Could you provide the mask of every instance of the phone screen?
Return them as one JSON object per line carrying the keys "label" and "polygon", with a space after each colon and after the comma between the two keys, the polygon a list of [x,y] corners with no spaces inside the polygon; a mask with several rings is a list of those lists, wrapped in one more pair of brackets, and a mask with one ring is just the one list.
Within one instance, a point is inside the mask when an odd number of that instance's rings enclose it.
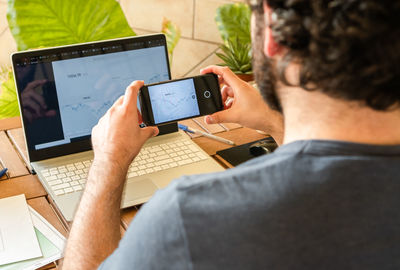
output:
{"label": "phone screen", "polygon": [[190,79],[177,81],[158,85],[149,86],[148,89],[155,124],[158,124],[179,119],[194,117],[200,115],[200,111],[195,88],[194,79]]}

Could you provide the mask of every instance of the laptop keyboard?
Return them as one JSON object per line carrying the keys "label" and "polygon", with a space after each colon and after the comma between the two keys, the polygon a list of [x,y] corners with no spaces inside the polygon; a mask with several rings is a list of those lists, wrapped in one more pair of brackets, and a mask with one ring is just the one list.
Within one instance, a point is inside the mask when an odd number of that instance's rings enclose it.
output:
{"label": "laptop keyboard", "polygon": [[[142,149],[129,168],[127,177],[130,178],[173,168],[201,161],[209,158],[189,141],[176,140],[167,143],[144,147]],[[53,168],[40,171],[42,175],[48,183],[55,195],[59,196],[75,192],[82,191],[85,185],[88,173],[92,160],[87,160],[85,161],[77,162]]]}

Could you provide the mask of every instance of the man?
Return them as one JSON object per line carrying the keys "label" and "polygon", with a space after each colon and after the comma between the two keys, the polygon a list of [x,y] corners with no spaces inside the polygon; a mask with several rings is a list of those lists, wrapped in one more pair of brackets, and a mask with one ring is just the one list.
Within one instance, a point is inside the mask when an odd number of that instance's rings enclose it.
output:
{"label": "man", "polygon": [[155,195],[138,213],[120,242],[119,209],[124,181],[128,166],[148,138],[157,134],[157,129],[152,127],[141,129],[137,128],[136,97],[142,82],[134,82],[94,128],[92,137],[95,156],[84,193],[71,230],[64,263],[64,269],[124,269],[400,269],[400,127],[400,19],[400,2],[391,0],[267,0],[254,3],[253,29],[256,79],[268,105],[264,103],[259,93],[226,68],[211,66],[201,73],[213,72],[219,75],[225,86],[221,92],[225,101],[229,96],[235,100],[225,110],[205,118],[208,123],[235,122],[253,128],[261,129],[272,135],[282,146],[273,153],[221,173],[183,177]]}

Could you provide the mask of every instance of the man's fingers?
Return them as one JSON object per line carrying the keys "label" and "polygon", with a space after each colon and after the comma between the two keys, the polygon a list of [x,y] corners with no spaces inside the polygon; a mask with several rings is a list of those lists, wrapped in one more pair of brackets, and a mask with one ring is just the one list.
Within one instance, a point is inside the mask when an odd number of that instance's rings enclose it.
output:
{"label": "man's fingers", "polygon": [[39,86],[43,85],[48,81],[46,80],[38,80],[31,82],[27,85],[25,89],[28,90],[32,90]]}
{"label": "man's fingers", "polygon": [[213,65],[205,68],[201,70],[201,74],[212,73],[213,73],[219,76],[223,79],[226,84],[234,88],[237,88],[241,86],[242,82],[228,67],[217,66]]}
{"label": "man's fingers", "polygon": [[38,94],[35,92],[27,92],[31,94],[27,95],[32,98],[35,101],[42,107],[40,108],[47,109],[47,106],[44,99],[42,95]]}
{"label": "man's fingers", "polygon": [[231,109],[227,109],[229,110],[225,110],[206,116],[205,118],[205,122],[208,124],[227,123],[234,122],[230,119],[234,119],[231,117],[233,117]]}
{"label": "man's fingers", "polygon": [[230,87],[226,85],[224,85],[221,90],[221,94],[223,102],[227,102],[225,101],[229,98],[227,97],[234,97],[234,93],[231,87]]}
{"label": "man's fingers", "polygon": [[128,86],[125,93],[123,105],[125,106],[129,109],[136,109],[137,105],[137,99],[138,93],[140,89],[144,84],[144,81],[134,81]]}
{"label": "man's fingers", "polygon": [[157,127],[143,127],[145,128],[141,128],[141,132],[143,135],[145,140],[146,140],[157,135],[158,135],[159,131]]}

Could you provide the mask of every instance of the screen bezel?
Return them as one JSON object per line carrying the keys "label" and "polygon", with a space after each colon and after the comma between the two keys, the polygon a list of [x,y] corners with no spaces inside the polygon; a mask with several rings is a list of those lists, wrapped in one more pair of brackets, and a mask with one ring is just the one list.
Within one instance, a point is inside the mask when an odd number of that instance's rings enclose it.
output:
{"label": "screen bezel", "polygon": [[[156,126],[155,125],[160,126],[178,122],[179,121],[196,117],[205,115],[210,112],[204,111],[200,103],[199,92],[201,90],[199,86],[205,80],[210,80],[210,79],[214,80],[217,89],[212,89],[220,94],[220,88],[217,75],[210,73],[209,74],[179,79],[157,83],[148,84],[142,87],[140,91],[139,98],[143,116],[143,121],[148,125]],[[188,117],[181,118],[159,123],[155,123],[153,111],[150,97],[148,88],[152,86],[157,85],[169,83],[174,82],[183,81],[185,80],[193,80],[197,98],[197,102],[199,107],[199,114]],[[218,97],[219,109],[222,110],[223,108],[222,97],[219,95]]]}
{"label": "screen bezel", "polygon": [[[91,140],[91,135],[87,136],[82,140],[38,150],[28,148],[27,136],[25,136],[26,124],[24,121],[22,105],[20,99],[21,92],[18,88],[18,74],[16,74],[15,70],[16,63],[26,58],[39,57],[54,54],[58,54],[72,51],[99,48],[103,46],[122,45],[129,43],[136,42],[158,40],[162,41],[165,51],[165,56],[169,77],[171,80],[171,74],[166,39],[165,34],[153,34],[151,35],[139,36],[92,42],[65,46],[42,49],[29,51],[19,52],[12,54],[11,58],[15,80],[15,84],[18,94],[18,101],[21,114],[22,128],[23,126],[25,140],[30,162],[34,162],[80,152],[87,151],[92,149]],[[176,123],[160,128],[160,135],[178,131],[178,128]]]}

